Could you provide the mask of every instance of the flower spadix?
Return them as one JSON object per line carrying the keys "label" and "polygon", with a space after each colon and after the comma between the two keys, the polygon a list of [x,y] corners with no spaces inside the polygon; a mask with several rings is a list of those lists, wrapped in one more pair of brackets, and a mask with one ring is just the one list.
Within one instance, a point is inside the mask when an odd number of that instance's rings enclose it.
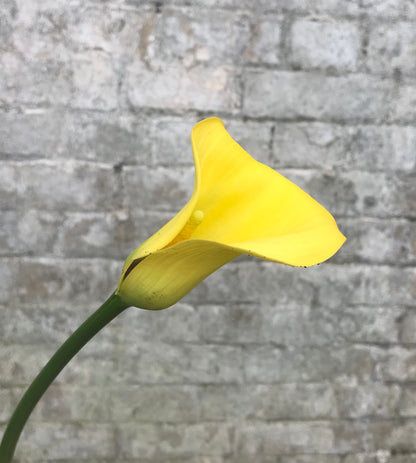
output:
{"label": "flower spadix", "polygon": [[272,169],[256,161],[229,135],[220,119],[210,118],[200,122],[193,128],[191,137],[195,166],[195,185],[192,197],[182,210],[164,226],[140,246],[127,258],[116,293],[128,304],[146,309],[163,309],[177,302],[203,279],[223,265],[243,253],[292,266],[310,266],[328,259],[339,249],[345,240],[330,213],[300,188]]}

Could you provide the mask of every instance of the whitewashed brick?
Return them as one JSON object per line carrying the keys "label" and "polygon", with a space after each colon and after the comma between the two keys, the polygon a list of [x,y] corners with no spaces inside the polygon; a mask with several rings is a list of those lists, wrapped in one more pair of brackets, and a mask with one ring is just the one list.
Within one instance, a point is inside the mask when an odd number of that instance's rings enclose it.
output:
{"label": "whitewashed brick", "polygon": [[345,235],[348,236],[348,240],[343,247],[342,254],[338,254],[334,260],[338,262],[373,262],[396,265],[399,264],[411,264],[415,262],[416,256],[414,246],[416,231],[412,221],[396,219],[378,219],[366,217],[362,217],[358,219],[340,219],[339,224]]}
{"label": "whitewashed brick", "polygon": [[360,2],[357,0],[323,0],[319,2],[311,0],[260,0],[256,4],[257,7],[261,7],[265,11],[279,11],[295,13],[312,14],[326,14],[335,16],[352,15],[357,15],[360,11]]}
{"label": "whitewashed brick", "polygon": [[336,395],[338,403],[338,409],[341,416],[349,418],[378,417],[387,417],[395,415],[396,410],[399,404],[401,393],[401,388],[397,385],[385,385],[381,383],[373,382],[372,383],[353,386],[349,387],[341,386],[336,389]]}
{"label": "whitewashed brick", "polygon": [[250,42],[246,51],[246,58],[248,62],[257,64],[261,63],[265,63],[273,65],[278,65],[281,61],[281,53],[282,17],[280,16],[269,15],[259,18],[252,26],[252,30]]}
{"label": "whitewashed brick", "polygon": [[122,455],[128,459],[165,457],[186,457],[196,452],[200,452],[208,456],[214,456],[228,453],[231,449],[231,427],[225,424],[209,423],[197,423],[199,424],[184,425],[178,426],[177,424],[171,425],[166,424],[161,426],[149,425],[128,425],[120,426],[119,437],[122,448]]}
{"label": "whitewashed brick", "polygon": [[414,381],[416,377],[416,366],[415,361],[416,355],[416,351],[413,346],[408,348],[399,346],[400,347],[392,347],[386,351],[377,367],[376,373],[377,377],[385,381],[390,381],[403,382]]}
{"label": "whitewashed brick", "polygon": [[394,121],[407,122],[413,123],[416,119],[416,86],[415,82],[411,80],[407,81],[405,80],[402,85],[398,88],[397,96],[395,100],[395,106],[393,111],[392,118]]}
{"label": "whitewashed brick", "polygon": [[364,11],[370,14],[381,18],[390,20],[395,19],[407,19],[416,17],[416,6],[413,2],[409,2],[406,0],[363,0],[361,6]]}
{"label": "whitewashed brick", "polygon": [[209,385],[203,388],[200,393],[202,420],[228,420],[233,419],[244,420],[272,420],[277,421],[291,419],[314,419],[335,417],[337,413],[335,398],[332,388],[324,384],[314,383],[305,384],[293,383],[286,384],[261,384],[253,386],[243,385]]}
{"label": "whitewashed brick", "polygon": [[77,458],[86,459],[97,457],[100,458],[114,458],[115,454],[115,442],[114,433],[110,426],[106,425],[70,424],[61,425],[57,426],[49,423],[36,423],[25,430],[21,443],[18,447],[16,453],[16,458],[20,458],[30,454],[35,461],[43,459],[47,461],[60,458],[73,459]]}
{"label": "whitewashed brick", "polygon": [[329,18],[325,21],[319,20],[301,19],[295,22],[292,27],[291,36],[291,50],[292,54],[291,63],[295,68],[306,69],[331,69],[347,71],[352,71],[357,69],[358,60],[361,40],[359,30],[357,24],[351,22],[334,21]]}
{"label": "whitewashed brick", "polygon": [[400,408],[399,408],[401,416],[414,417],[416,416],[416,387],[410,384],[405,386],[404,387],[402,396],[400,402]]}
{"label": "whitewashed brick", "polygon": [[113,110],[118,106],[118,87],[117,76],[111,60],[104,55],[91,51],[82,54],[76,57],[73,64],[73,71],[74,91],[71,100],[71,106],[84,109]]}
{"label": "whitewashed brick", "polygon": [[165,108],[179,110],[194,109],[204,111],[222,111],[235,112],[239,105],[239,96],[232,67],[221,66],[215,67],[196,66],[187,70],[181,65],[165,65],[160,68],[151,70],[140,62],[136,61],[128,68],[126,82],[127,102],[136,108]]}
{"label": "whitewashed brick", "polygon": [[194,183],[194,167],[170,169],[160,167],[155,169],[144,168],[140,167],[131,167],[123,170],[123,182],[125,190],[125,200],[127,204],[138,209],[149,209],[161,211],[174,211],[176,212],[184,207],[192,195]]}
{"label": "whitewashed brick", "polygon": [[2,200],[1,207],[6,208],[14,204],[23,204],[28,208],[39,208],[49,210],[104,210],[113,208],[117,202],[117,181],[112,168],[108,166],[94,166],[90,164],[70,161],[58,163],[43,160],[23,163],[8,162],[0,166],[0,171]]}
{"label": "whitewashed brick", "polygon": [[416,313],[410,309],[403,318],[403,322],[401,336],[401,340],[403,343],[416,344]]}
{"label": "whitewashed brick", "polygon": [[[129,344],[125,346],[123,353],[123,360],[119,365],[115,381],[122,382],[126,384],[155,384],[159,383],[166,384],[181,384],[238,383],[242,381],[242,355],[240,347],[199,344],[176,344],[162,343],[158,344],[150,342],[151,343],[143,343],[139,346]],[[222,361],[218,362],[218,355],[221,355]]]}
{"label": "whitewashed brick", "polygon": [[56,112],[40,109],[33,111],[27,110],[21,113],[0,112],[0,152],[4,157],[16,159],[18,156],[27,157],[32,156],[49,158],[53,156],[60,144],[61,139],[63,135],[65,123],[65,118],[62,112]]}
{"label": "whitewashed brick", "polygon": [[390,96],[393,88],[391,83],[362,74],[358,74],[339,77],[325,76],[300,72],[286,72],[256,69],[247,71],[244,80],[244,100],[243,109],[245,114],[261,117],[270,117],[286,119],[309,118],[327,120],[357,120],[367,119],[376,121],[386,119],[391,105]]}
{"label": "whitewashed brick", "polygon": [[396,170],[413,171],[416,166],[416,158],[414,154],[416,147],[416,131],[413,126],[385,125],[378,126],[370,125],[344,125],[315,122],[291,123],[279,123],[274,126],[273,148],[271,161],[274,167],[312,167],[328,169],[334,168],[349,169],[361,169],[369,171],[374,169],[387,171]]}
{"label": "whitewashed brick", "polygon": [[416,41],[416,31],[413,22],[394,22],[396,23],[380,24],[376,26],[371,30],[368,47],[368,57],[367,64],[370,71],[375,73],[384,74],[391,74],[398,70],[404,74],[416,75],[416,62],[414,45]]}
{"label": "whitewashed brick", "polygon": [[364,215],[372,217],[394,217],[407,216],[412,217],[414,209],[415,196],[414,177],[413,173],[409,175],[403,174],[399,175],[380,173],[373,173],[362,171],[350,171],[340,174],[330,171],[318,176],[311,170],[289,170],[281,169],[281,173],[302,188],[335,214],[350,216]]}
{"label": "whitewashed brick", "polygon": [[200,415],[200,408],[198,396],[198,391],[195,386],[171,385],[154,385],[150,386],[140,385],[139,386],[121,387],[114,389],[109,399],[109,408],[112,420],[119,423],[134,421],[144,423],[169,423],[198,422]]}
{"label": "whitewashed brick", "polygon": [[250,26],[247,15],[235,10],[231,12],[222,10],[210,9],[205,9],[203,14],[199,14],[199,11],[193,8],[174,8],[166,7],[155,26],[154,33],[154,39],[149,45],[147,54],[151,66],[164,61],[180,63],[188,69],[194,66],[207,64],[217,67],[241,62],[249,40]]}
{"label": "whitewashed brick", "polygon": [[314,422],[303,423],[299,422],[288,422],[284,423],[278,423],[264,424],[257,426],[247,424],[239,430],[238,437],[238,451],[242,454],[251,455],[253,459],[257,453],[263,452],[266,454],[315,453],[330,453],[334,448],[334,432],[328,423]]}

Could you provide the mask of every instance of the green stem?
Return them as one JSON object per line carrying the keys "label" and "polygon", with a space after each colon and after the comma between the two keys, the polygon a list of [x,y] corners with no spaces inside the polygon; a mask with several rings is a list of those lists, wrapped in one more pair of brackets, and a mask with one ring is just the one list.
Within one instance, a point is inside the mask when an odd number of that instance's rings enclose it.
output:
{"label": "green stem", "polygon": [[128,307],[119,296],[112,294],[106,302],[81,325],[64,343],[56,352],[40,372],[29,387],[17,406],[5,431],[0,447],[0,463],[11,463],[17,442],[25,424],[35,406],[46,390],[53,381],[65,366],[89,340],[118,315]]}

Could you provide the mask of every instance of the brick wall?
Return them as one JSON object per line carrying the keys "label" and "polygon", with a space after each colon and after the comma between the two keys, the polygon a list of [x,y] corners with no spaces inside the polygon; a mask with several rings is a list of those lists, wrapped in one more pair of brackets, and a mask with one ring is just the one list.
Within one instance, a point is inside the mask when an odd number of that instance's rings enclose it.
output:
{"label": "brick wall", "polygon": [[156,313],[130,309],[99,334],[66,368],[38,405],[20,441],[16,456],[20,463],[110,462],[119,463],[416,463],[416,3],[411,0],[177,0],[154,2],[143,0],[0,0],[0,431],[6,423],[21,394],[60,343],[115,289],[125,256],[184,205],[193,188],[193,167],[189,135],[194,123],[209,115],[220,115],[232,135],[256,158],[272,166],[309,192],[334,214],[349,241],[330,262],[310,269],[295,269],[246,257],[238,259],[215,273],[173,308]]}

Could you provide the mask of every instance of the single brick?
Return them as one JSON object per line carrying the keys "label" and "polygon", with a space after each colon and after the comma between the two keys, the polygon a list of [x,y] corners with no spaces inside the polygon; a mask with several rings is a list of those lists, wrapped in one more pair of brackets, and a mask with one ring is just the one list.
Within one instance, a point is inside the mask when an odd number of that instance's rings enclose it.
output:
{"label": "single brick", "polygon": [[360,33],[357,25],[353,23],[345,21],[300,19],[293,24],[291,32],[291,63],[295,68],[306,69],[334,69],[340,71],[353,71],[357,69],[358,60],[360,48]]}
{"label": "single brick", "polygon": [[[314,303],[328,307],[339,308],[348,305],[364,305],[377,306],[406,305],[411,304],[415,294],[414,287],[416,279],[416,272],[411,266],[402,268],[381,265],[377,266],[377,275],[374,275],[374,266],[353,264],[347,265],[333,265],[328,263],[306,269],[302,276],[302,285],[308,288],[309,285],[319,288],[315,296]],[[268,264],[268,270],[272,278],[275,273],[283,270]]]}
{"label": "single brick", "polygon": [[293,72],[251,69],[245,72],[244,79],[244,102],[243,106],[244,114],[252,116],[280,118],[286,119],[307,118],[329,120],[359,120],[366,119],[378,121],[386,118],[392,104],[390,96],[393,88],[392,83],[373,77],[361,74],[353,74],[341,77],[324,76],[302,72]]}
{"label": "single brick", "polygon": [[55,157],[62,159],[72,158],[107,163],[117,167],[120,163],[140,164],[149,164],[154,146],[154,139],[152,125],[152,120],[147,117],[138,117],[126,114],[81,112],[74,114],[67,114],[61,142]]}
{"label": "single brick", "polygon": [[[72,7],[67,19],[65,34],[65,41],[73,50],[99,50],[110,56],[113,62],[117,63],[121,60],[132,59],[136,56],[137,47],[141,40],[141,36],[144,32],[145,24],[149,21],[154,20],[155,14],[154,9],[149,6],[144,5],[136,11],[130,8],[119,7],[115,8],[101,2],[94,5],[81,3]],[[68,4],[69,9],[72,4]]]}
{"label": "single brick", "polygon": [[340,219],[338,222],[339,227],[348,239],[343,246],[342,251],[334,257],[334,262],[342,263],[351,262],[366,262],[388,264],[414,264],[416,261],[416,231],[412,221],[397,219],[379,219],[364,217]]}
{"label": "single brick", "polygon": [[204,10],[203,15],[197,8],[172,8],[168,7],[155,26],[154,39],[151,43],[149,56],[151,66],[165,62],[177,62],[189,68],[196,65],[208,63],[215,67],[239,63],[243,58],[249,39],[250,29],[247,15],[235,10],[231,11],[217,10],[212,8]]}
{"label": "single brick", "polygon": [[114,208],[118,204],[117,197],[118,185],[113,171],[110,166],[96,165],[73,161],[59,162],[41,161],[4,163],[0,168],[1,185],[0,190],[2,197],[1,209],[9,208],[13,205],[24,204],[26,208],[42,209],[59,211],[64,210],[106,210]]}
{"label": "single brick", "polygon": [[68,213],[59,230],[59,237],[56,247],[56,252],[64,256],[71,258],[93,257],[112,258],[122,260],[125,256],[124,249],[120,246],[123,242],[120,238],[121,229],[119,220],[120,214],[114,213]]}
{"label": "single brick", "polygon": [[83,459],[103,458],[115,458],[115,442],[114,431],[110,425],[81,423],[71,424],[43,423],[38,423],[30,424],[25,428],[25,439],[22,440],[16,450],[16,458],[20,460],[26,455],[31,455],[32,461],[41,460],[45,461],[61,459],[66,459],[73,460],[80,457]]}
{"label": "single brick", "polygon": [[[332,455],[304,455],[299,455],[282,456],[279,463],[340,463],[342,458],[342,462],[344,463],[343,457]],[[270,460],[271,463],[274,463],[273,460]],[[246,463],[250,463],[248,459]]]}
{"label": "single brick", "polygon": [[290,384],[268,385],[259,385],[254,387],[253,395],[251,395],[249,409],[251,412],[248,417],[264,421],[268,420],[279,421],[286,419],[298,420],[305,419],[328,419],[336,417],[336,405],[334,392],[332,386],[326,384],[312,383],[307,384],[295,383]]}
{"label": "single brick", "polygon": [[[310,304],[314,297],[315,289],[298,276],[301,270],[274,263],[270,267],[264,262],[251,258],[247,258],[243,257],[227,264],[199,284],[184,300],[196,304],[208,304],[221,305],[226,300],[229,304],[233,303],[241,304],[256,305],[262,302],[289,308],[304,304]],[[298,298],[292,297],[295,292]],[[235,288],[230,292],[229,288]]]}
{"label": "single brick", "polygon": [[[341,463],[341,457],[333,455],[313,454],[298,454],[292,453],[289,455],[278,455],[278,463]],[[223,459],[223,463],[253,463],[253,455],[242,455],[237,453]],[[256,463],[276,463],[276,455],[267,455],[263,452],[256,454],[255,459]]]}
{"label": "single brick", "polygon": [[[196,0],[192,3],[203,9],[212,8],[212,9],[219,8],[230,9],[235,10],[235,0]],[[242,0],[238,4],[239,9],[248,9],[254,6],[251,0]],[[185,0],[170,0],[169,3],[180,6],[186,6],[190,4]],[[126,0],[132,2],[140,2],[143,0]]]}
{"label": "single brick", "polygon": [[280,172],[299,186],[327,208],[334,214],[353,216],[365,215],[379,218],[388,217],[413,216],[414,206],[416,199],[416,191],[414,179],[414,175],[357,171],[352,171],[340,173],[330,172],[324,173],[311,170],[289,170],[281,169]]}
{"label": "single brick", "polygon": [[156,168],[134,167],[127,167],[122,171],[124,194],[124,206],[130,209],[145,208],[155,211],[177,211],[183,208],[192,195],[194,183],[194,171],[193,167],[176,168],[176,169],[160,167]]}
{"label": "single brick", "polygon": [[412,347],[406,347],[398,346],[396,347],[392,347],[385,351],[377,366],[376,375],[377,380],[400,382],[416,381],[416,350],[413,345]]}
{"label": "single brick", "polygon": [[253,458],[260,453],[277,455],[281,454],[312,453],[334,453],[335,441],[334,431],[329,423],[316,421],[304,422],[292,422],[288,421],[280,423],[266,423],[256,424],[245,423],[237,429],[237,450],[239,454],[245,455],[249,455]]}
{"label": "single brick", "polygon": [[20,248],[18,240],[16,237],[16,231],[18,219],[18,213],[13,210],[0,210],[0,219],[2,224],[2,228],[0,230],[0,255],[7,257],[19,253]]}
{"label": "single brick", "polygon": [[[1,345],[0,354],[0,369],[2,373],[0,383],[2,386],[18,386],[27,387],[33,380],[49,359],[52,353],[50,349],[40,348],[40,346],[12,344]],[[19,399],[16,396],[16,402],[12,405],[16,406]]]}
{"label": "single brick", "polygon": [[386,385],[382,383],[374,382],[352,386],[340,385],[336,387],[337,407],[341,418],[349,418],[390,417],[395,415],[401,395],[401,388],[397,385]]}
{"label": "single brick", "polygon": [[258,19],[252,24],[251,31],[251,37],[246,52],[246,62],[258,64],[264,63],[266,64],[277,65],[281,63],[281,54],[280,50],[282,31],[282,16],[268,15]]}
{"label": "single brick", "polygon": [[[238,383],[242,381],[242,359],[240,347],[196,344],[157,344],[151,343],[142,343],[139,347],[133,343],[125,346],[115,380],[127,384],[153,384],[157,383],[168,384],[177,383],[175,384]],[[217,361],[221,356],[221,362]]]}
{"label": "single brick", "polygon": [[15,298],[17,290],[16,283],[17,274],[18,270],[18,264],[15,259],[7,258],[0,258],[0,304],[10,304]]}
{"label": "single brick", "polygon": [[[404,309],[400,309],[396,307],[372,307],[358,305],[351,307],[344,307],[342,311],[334,309],[332,315],[337,322],[334,327],[336,339],[342,340],[347,343],[380,344],[394,344],[399,342],[399,334],[404,313]],[[324,310],[323,318],[327,320],[326,310]]]}
{"label": "single brick", "polygon": [[373,170],[398,170],[411,171],[416,168],[416,158],[413,153],[416,148],[416,131],[412,126],[386,125],[382,126],[366,125],[353,125],[349,126],[316,122],[308,122],[298,123],[276,123],[274,130],[272,157],[272,165],[277,168],[283,167],[312,168],[330,168]]}
{"label": "single brick", "polygon": [[371,16],[383,18],[391,21],[393,19],[408,19],[416,17],[416,5],[412,2],[405,0],[362,0],[361,5],[362,11],[371,15]]}
{"label": "single brick", "polygon": [[[316,346],[323,346],[336,343],[346,338],[353,323],[343,324],[343,314],[339,310],[321,307],[319,311],[315,310],[309,305],[296,305],[296,297],[292,307],[278,305],[232,304],[225,306],[202,306],[199,311],[201,318],[200,326],[201,338],[209,342],[226,342],[231,339],[236,343],[265,343],[270,342],[283,346],[295,347]],[[358,314],[356,322],[360,323],[360,314]],[[391,336],[397,336],[397,329]]]}
{"label": "single brick", "polygon": [[415,76],[416,72],[415,45],[416,37],[416,31],[413,23],[409,22],[394,22],[396,23],[378,24],[371,30],[369,39],[368,48],[367,66],[371,72],[390,75],[399,70],[401,73]]}
{"label": "single brick", "polygon": [[366,453],[355,453],[355,452],[345,456],[345,458],[342,458],[342,463],[379,463],[380,459],[384,460],[389,463],[400,463],[394,458],[396,457],[389,458],[390,452],[385,450],[379,450],[376,452]]}
{"label": "single brick", "polygon": [[[105,385],[112,385],[116,384],[115,372],[117,367],[117,361],[111,357],[111,353],[107,351],[101,351],[96,355],[92,355],[88,351],[90,344],[77,355],[77,358],[70,362],[63,370],[55,381],[56,385],[70,386],[75,387],[89,387],[97,389],[101,389]],[[114,343],[113,350],[114,352]]]}
{"label": "single brick", "polygon": [[408,454],[416,453],[416,443],[414,439],[414,436],[416,432],[416,420],[409,419],[407,420],[396,420],[387,419],[379,421],[371,422],[367,425],[367,449],[374,452],[375,451],[386,450],[394,454]]}
{"label": "single brick", "polygon": [[[221,463],[251,463],[253,460],[253,455],[247,455],[243,456],[234,452],[230,455],[225,457],[221,461]],[[262,456],[256,455],[256,462],[261,463],[276,463],[276,455],[266,455],[262,454]],[[291,460],[292,462],[296,460]],[[290,457],[293,458],[293,456]]]}
{"label": "single brick", "polygon": [[80,305],[85,307],[85,303],[98,305],[104,302],[102,298],[114,291],[121,273],[122,263],[112,261],[108,259],[50,259],[21,259],[18,264],[18,273],[14,285],[18,294],[18,300],[21,304],[37,307],[46,303],[51,304],[55,307],[68,307],[68,305]]}
{"label": "single brick", "polygon": [[81,54],[76,56],[73,62],[73,93],[70,104],[74,108],[103,110],[107,111],[116,109],[118,105],[118,78],[111,59],[104,54],[93,50]]}
{"label": "single brick", "polygon": [[346,1],[340,0],[323,0],[316,2],[309,0],[259,0],[255,4],[256,8],[261,8],[261,10],[266,12],[273,11],[308,14],[319,14],[323,15],[327,14],[333,16],[343,16],[358,15],[360,12],[360,4],[359,0],[350,0]]}
{"label": "single brick", "polygon": [[287,349],[264,345],[259,347],[255,346],[244,349],[244,364],[246,381],[250,383],[270,383],[335,381],[341,377],[353,381],[367,381],[371,379],[374,368],[381,355],[376,348],[366,348],[347,346],[334,348],[333,346],[321,347],[312,347],[301,349]]}
{"label": "single brick", "polygon": [[[40,345],[47,343],[51,346],[58,348],[77,327],[86,319],[87,315],[91,314],[98,308],[91,304],[81,306],[69,305],[65,308],[61,307],[57,310],[58,303],[52,299],[49,301],[45,299],[43,304],[36,308],[36,300],[33,305],[19,306],[11,304],[1,308],[2,317],[7,317],[10,321],[6,324],[0,325],[0,335],[3,342],[8,343],[18,343],[22,345]],[[100,334],[99,341],[89,344],[87,349],[90,354],[98,349],[102,352],[109,352],[108,346],[112,347],[114,342],[114,335],[113,328],[109,327]]]}
{"label": "single brick", "polygon": [[1,26],[0,35],[0,39],[4,47],[10,47],[12,43],[13,30],[14,30],[16,23],[17,10],[16,6],[14,2],[3,2],[0,6]]}
{"label": "single brick", "polygon": [[30,105],[49,105],[53,106],[68,105],[70,102],[73,88],[72,83],[72,75],[73,71],[72,64],[66,60],[61,60],[55,56],[45,57],[41,60],[35,57],[31,60],[23,60],[21,56],[8,50],[2,54],[0,62],[0,87],[2,96],[0,102],[9,106]]}
{"label": "single brick", "polygon": [[180,302],[175,305],[174,310],[161,312],[131,309],[126,311],[117,317],[118,335],[114,342],[124,343],[126,339],[138,339],[142,342],[148,343],[153,342],[176,343],[196,343],[200,342],[200,328],[199,323],[200,319],[198,314],[192,306]]}
{"label": "single brick", "polygon": [[57,111],[50,111],[43,109],[30,110],[26,109],[23,113],[0,112],[0,156],[7,158],[30,157],[52,158],[59,147],[65,130],[65,125],[66,119],[64,113]]}
{"label": "single brick", "polygon": [[24,392],[18,388],[2,388],[0,391],[0,423],[4,423],[7,424],[14,410],[14,406],[17,404],[19,399]]}
{"label": "single brick", "polygon": [[197,309],[200,320],[199,327],[199,335],[204,342],[223,343],[232,340],[233,343],[246,343],[267,342],[269,339],[263,330],[271,324],[270,312],[267,307],[262,307],[255,304],[229,303],[225,305],[221,304],[215,305],[203,305]]}
{"label": "single brick", "polygon": [[209,456],[222,455],[231,452],[231,437],[232,433],[230,425],[222,423],[199,423],[195,424],[166,424],[158,426],[150,424],[146,425],[128,424],[120,426],[118,434],[122,456],[128,459],[146,458],[151,459],[156,457],[164,459],[169,458],[180,458],[180,461],[190,455],[201,454]]}
{"label": "single brick", "polygon": [[190,137],[193,126],[202,118],[184,116],[178,117],[161,116],[153,119],[151,125],[151,130],[148,136],[149,140],[151,156],[151,163],[156,166],[164,166],[168,167],[183,166],[190,166],[194,164]]}
{"label": "single brick", "polygon": [[[205,111],[218,111],[235,112],[239,106],[239,91],[236,82],[236,77],[232,68],[223,66],[214,67],[198,66],[193,67],[188,70],[181,65],[175,64],[162,65],[156,69],[150,69],[137,60],[128,67],[125,88],[127,99],[127,103],[135,108],[159,108],[179,110],[194,109]],[[136,83],[140,81],[140,87]]]}
{"label": "single brick", "polygon": [[409,310],[403,318],[402,321],[401,342],[405,344],[416,344],[416,312]]}
{"label": "single brick", "polygon": [[43,421],[50,422],[70,423],[76,421],[83,422],[92,421],[98,423],[103,423],[108,422],[110,417],[108,402],[110,398],[110,392],[102,387],[79,387],[71,385],[52,384],[45,393],[38,405],[34,410],[31,419],[39,424]]}
{"label": "single brick", "polygon": [[153,385],[151,386],[140,385],[136,386],[122,387],[115,388],[108,398],[108,406],[112,420],[118,423],[128,422],[145,423],[158,423],[175,422],[179,423],[190,422],[198,422],[200,413],[200,405],[196,387],[184,385]]}
{"label": "single brick", "polygon": [[330,418],[336,416],[336,408],[335,397],[331,386],[317,383],[302,384],[298,383],[281,384],[239,385],[208,385],[202,389],[200,395],[202,419],[220,421],[235,419],[239,420],[280,421],[291,419],[309,419]]}
{"label": "single brick", "polygon": [[403,391],[400,402],[399,411],[399,415],[407,417],[416,417],[416,386],[411,384],[407,385],[402,386]]}
{"label": "single brick", "polygon": [[416,86],[414,81],[408,80],[404,80],[401,86],[399,86],[395,100],[395,104],[391,118],[393,121],[414,123],[416,120]]}
{"label": "single brick", "polygon": [[21,212],[15,211],[8,211],[0,214],[5,214],[5,224],[4,228],[0,233],[6,241],[6,245],[1,250],[6,254],[44,255],[53,252],[57,239],[59,229],[63,222],[63,215],[54,211],[49,211],[30,209],[26,209]]}
{"label": "single brick", "polygon": [[[304,269],[291,267],[269,262],[261,262],[250,258],[245,261],[227,264],[198,285],[184,300],[196,304],[222,304],[225,299],[229,304],[233,302],[272,305],[270,306],[290,309],[305,305],[312,306],[316,304],[331,308],[340,308],[346,305],[367,304],[382,306],[393,304],[412,304],[414,300],[414,284],[416,280],[416,273],[412,267],[401,268],[378,265],[376,277],[372,265],[367,264],[334,265],[329,263]],[[230,294],[229,288],[235,288]]]}

